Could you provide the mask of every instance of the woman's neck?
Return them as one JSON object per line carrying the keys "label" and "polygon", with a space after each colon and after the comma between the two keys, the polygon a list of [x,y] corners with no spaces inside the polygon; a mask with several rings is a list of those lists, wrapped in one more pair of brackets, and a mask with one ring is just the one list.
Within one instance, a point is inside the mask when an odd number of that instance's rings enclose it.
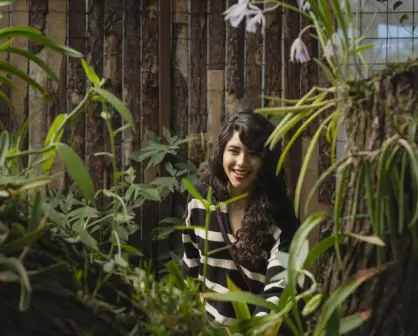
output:
{"label": "woman's neck", "polygon": [[234,188],[230,185],[228,185],[228,189],[230,197],[233,198],[247,194],[246,197],[240,199],[232,203],[236,207],[241,208],[246,207],[250,198],[252,192],[252,188],[240,189]]}

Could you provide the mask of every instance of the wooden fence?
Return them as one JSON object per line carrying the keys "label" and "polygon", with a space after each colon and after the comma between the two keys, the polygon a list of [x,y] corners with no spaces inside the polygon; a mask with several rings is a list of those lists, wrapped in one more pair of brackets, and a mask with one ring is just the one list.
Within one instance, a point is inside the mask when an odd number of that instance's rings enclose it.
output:
{"label": "wooden fence", "polygon": [[[277,102],[262,97],[279,95],[295,99],[319,82],[318,70],[314,63],[307,65],[289,63],[290,47],[302,24],[300,16],[292,12],[269,11],[265,35],[246,33],[244,27],[232,30],[224,21],[222,12],[238,0],[18,0],[0,20],[0,28],[12,25],[32,25],[58,41],[85,53],[87,60],[99,75],[107,79],[107,87],[126,102],[135,118],[136,134],[125,133],[118,139],[119,165],[129,164],[130,153],[144,145],[149,135],[160,134],[163,127],[169,128],[176,134],[205,133],[210,142],[218,134],[221,121],[242,109],[273,105]],[[12,44],[28,49],[46,61],[60,77],[59,85],[50,81],[36,65],[19,56],[9,55],[8,61],[25,69],[48,89],[54,99],[52,105],[46,105],[41,96],[16,78],[15,80],[22,94],[7,91],[15,107],[13,114],[3,103],[0,107],[0,120],[12,130],[25,115],[33,114],[29,135],[29,146],[36,147],[42,144],[49,125],[57,113],[74,109],[86,91],[87,85],[79,60],[63,57],[22,39],[16,39]],[[107,185],[110,169],[104,160],[92,154],[106,150],[108,140],[99,111],[88,108],[85,118],[77,120],[73,145],[84,159],[97,186]],[[291,191],[295,185],[305,148],[310,139],[309,131],[292,149],[287,167]],[[316,180],[319,172],[328,164],[328,155],[317,155],[330,149],[323,141],[312,161],[304,189],[308,190]],[[158,217],[153,210],[143,222],[142,239],[157,222]],[[319,194],[318,201],[311,209],[315,210],[323,204],[329,204],[330,193],[325,187]],[[147,170],[140,173],[141,180],[148,181],[156,176],[158,170]],[[202,157],[201,148],[194,146],[188,155]],[[317,44],[311,40],[307,44],[313,55],[318,53]],[[159,208],[163,216],[170,214],[170,202]],[[66,179],[60,179],[55,182],[56,187],[64,188]],[[289,0],[294,6],[297,0]],[[115,119],[116,125],[122,121]]]}

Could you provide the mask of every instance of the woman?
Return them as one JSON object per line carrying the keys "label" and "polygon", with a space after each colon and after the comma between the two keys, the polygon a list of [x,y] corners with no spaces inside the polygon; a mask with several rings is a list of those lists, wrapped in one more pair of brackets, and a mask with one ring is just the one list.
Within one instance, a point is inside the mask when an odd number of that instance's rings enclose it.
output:
{"label": "woman", "polygon": [[[208,236],[209,251],[219,250],[207,257],[207,269],[206,288],[219,293],[228,292],[227,277],[237,286],[243,290],[258,294],[277,304],[281,292],[285,285],[288,250],[293,236],[299,225],[286,191],[286,186],[283,174],[276,175],[276,167],[281,151],[278,145],[272,152],[264,145],[275,128],[265,117],[251,112],[241,112],[232,117],[223,127],[206,165],[200,173],[197,190],[205,197],[210,185],[213,189],[212,203],[221,203],[220,210],[211,212]],[[184,230],[182,237],[184,246],[183,267],[184,277],[194,277],[203,281],[203,274],[205,234],[204,229]],[[232,304],[228,302],[207,301],[205,305],[208,314],[223,325],[231,325],[236,321]],[[186,221],[186,225],[204,226],[206,213],[202,204],[197,199],[189,198]],[[254,316],[266,315],[268,311],[261,307],[250,307]],[[244,194],[248,196],[227,205],[221,202]],[[230,249],[221,248],[230,245]]]}

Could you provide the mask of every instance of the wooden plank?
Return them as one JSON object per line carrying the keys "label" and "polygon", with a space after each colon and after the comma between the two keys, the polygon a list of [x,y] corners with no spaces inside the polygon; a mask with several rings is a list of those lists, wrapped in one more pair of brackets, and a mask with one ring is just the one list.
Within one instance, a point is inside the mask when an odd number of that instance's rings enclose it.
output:
{"label": "wooden plank", "polygon": [[[228,118],[243,109],[244,87],[244,66],[245,44],[245,24],[244,20],[238,28],[232,28],[228,23],[226,31],[227,49],[226,61],[227,59],[226,68],[226,92],[227,96],[226,103],[226,114]],[[226,5],[229,7],[237,3],[239,0],[229,0]]]}
{"label": "wooden plank", "polygon": [[[188,19],[188,0],[173,0],[173,11],[172,32],[172,51],[171,55],[172,59],[172,110],[173,116],[171,122],[171,126],[174,133],[183,136],[188,135],[188,98],[189,94],[188,89],[188,67],[189,41],[188,36],[189,32]],[[183,154],[187,155],[187,151]]]}
{"label": "wooden plank", "polygon": [[[57,83],[48,78],[48,90],[52,99],[52,103],[48,111],[47,117],[48,119],[48,125],[50,125],[58,114],[67,112],[67,102],[66,98],[67,82],[67,73],[66,69],[67,65],[67,58],[58,53],[48,50],[46,51],[47,63],[50,67],[59,77],[60,81]],[[67,32],[67,0],[49,0],[49,11],[46,23],[46,29],[48,36],[61,45],[65,45]],[[49,188],[63,190],[65,187],[65,167],[62,161],[56,156],[51,172],[54,177],[53,181],[50,183]]]}
{"label": "wooden plank", "polygon": [[[172,22],[171,26],[172,32],[172,51],[171,55],[172,61],[172,112],[171,125],[173,133],[182,137],[188,135],[188,98],[189,94],[188,89],[188,57],[189,51],[188,36],[189,32],[188,17],[188,0],[172,0]],[[173,215],[181,216],[186,204],[186,199],[179,193],[173,194],[172,203]],[[184,145],[180,149],[178,154],[183,162],[187,162],[188,152],[188,146]],[[172,250],[175,250],[177,245],[181,242],[181,237],[180,232],[175,232],[172,237],[173,245]]]}
{"label": "wooden plank", "polygon": [[[43,146],[47,131],[48,126],[47,105],[43,95],[38,91],[29,86],[28,94],[29,96],[28,106],[31,117],[29,124],[29,130],[28,135],[29,139],[29,148],[40,148]],[[31,0],[29,6],[29,25],[40,30],[42,33],[47,34],[46,28],[49,0]],[[47,74],[35,63],[31,61],[29,63],[29,76],[37,81],[42,87],[47,88]],[[29,39],[28,50],[29,52],[35,55],[45,62],[47,62],[47,49],[43,46]],[[31,156],[28,160],[34,160],[38,158],[35,156]],[[42,166],[38,166],[38,172],[42,172]]]}
{"label": "wooden plank", "polygon": [[[141,30],[142,34],[141,39],[142,43],[141,86],[142,93],[141,94],[141,122],[142,126],[141,135],[141,148],[145,147],[150,136],[158,135],[159,131],[159,58],[159,15],[158,0],[149,0],[141,3]],[[143,249],[147,248],[148,253],[154,256],[152,252],[153,246],[149,238],[151,231],[157,225],[159,219],[158,210],[158,204],[152,202],[148,202],[143,205],[142,221],[148,225],[142,225],[142,239]],[[143,171],[143,180],[146,184],[152,181],[157,177],[157,168],[153,168]]]}
{"label": "wooden plank", "polygon": [[208,150],[212,147],[219,134],[221,125],[225,117],[225,68],[225,53],[226,25],[222,14],[226,9],[225,0],[209,0],[208,25],[208,79],[207,77],[208,85],[207,89],[208,113],[207,129],[208,137]]}
{"label": "wooden plank", "polygon": [[[86,35],[85,36],[86,30],[85,0],[73,0],[69,2],[69,10],[68,20],[72,23],[68,25],[68,46],[84,53],[86,45],[85,41]],[[86,76],[79,59],[73,58],[68,58],[68,64],[67,83],[68,87],[67,94],[67,102],[68,110],[73,110],[82,100],[86,92]],[[86,115],[82,113],[76,120],[68,134],[68,140],[74,150],[84,159],[85,155]]]}
{"label": "wooden plank", "polygon": [[[201,0],[199,1],[189,1],[189,8],[190,15],[189,20],[189,34],[190,38],[189,47],[189,74],[188,78],[189,84],[189,123],[188,127],[189,133],[202,133],[206,132],[207,124],[207,99],[206,95],[207,89],[207,74],[206,70],[207,62],[207,14],[208,0]],[[190,145],[189,152],[189,157],[199,162],[204,160],[205,156],[205,150],[204,145],[200,140],[196,140]]]}
{"label": "wooden plank", "polygon": [[[282,58],[282,13],[280,9],[273,11],[267,12],[266,17],[265,51],[265,72],[264,79],[265,82],[264,87],[264,95],[269,96],[281,96],[282,92],[282,70],[283,72],[282,63],[283,59]],[[263,104],[264,106],[269,107],[279,106],[280,104],[274,100],[264,99]]]}
{"label": "wooden plank", "polygon": [[[87,108],[85,157],[85,161],[97,189],[107,188],[106,182],[108,174],[111,170],[111,166],[107,164],[102,156],[96,157],[94,153],[107,151],[108,145],[108,138],[106,134],[106,129],[103,121],[100,115],[102,111],[98,103],[94,105],[90,104]],[[103,76],[103,58],[104,24],[104,4],[103,0],[89,0],[87,12],[87,61],[93,68],[101,79]]]}
{"label": "wooden plank", "polygon": [[[105,24],[104,29],[103,60],[103,75],[106,80],[105,88],[121,99],[122,94],[122,28],[123,2],[119,0],[104,0],[104,22]],[[115,140],[115,146],[117,162],[117,166],[120,170],[122,166],[122,135],[120,132]],[[108,105],[109,111],[112,117],[112,129],[115,130],[122,126],[122,120],[118,112]],[[112,173],[107,175],[109,185],[113,184],[113,170]]]}
{"label": "wooden plank", "polygon": [[[141,24],[142,20],[140,3],[136,0],[125,0],[123,10],[123,40],[122,45],[123,49],[122,62],[122,73],[123,77],[122,81],[123,101],[129,108],[134,118],[135,134],[129,129],[123,132],[123,164],[126,168],[131,164],[135,170],[137,180],[139,183],[142,179],[141,165],[131,161],[131,155],[134,149],[140,148],[142,131],[141,126],[141,99],[142,95],[141,88],[141,63],[142,59],[141,50]],[[143,232],[142,225],[142,208],[136,210],[136,216],[135,220],[140,229],[138,230],[129,237],[129,243],[138,248],[142,249],[142,236]]]}
{"label": "wooden plank", "polygon": [[[13,91],[9,94],[14,107],[13,122],[13,130],[17,129],[18,125],[27,115],[27,98],[28,100],[27,91],[27,85],[25,81],[12,75],[11,78],[17,87],[18,90]],[[12,6],[11,25],[14,26],[27,26],[29,23],[29,0],[15,1]],[[27,71],[28,67],[28,61],[26,58],[12,54],[10,56],[10,63],[15,66],[24,71]],[[24,38],[14,38],[11,46],[15,48],[27,50],[28,46],[28,40]]]}
{"label": "wooden plank", "polygon": [[[282,93],[283,97],[294,99],[300,98],[300,64],[290,62],[290,49],[293,42],[298,36],[300,29],[300,15],[292,10],[284,9],[284,13],[283,17],[284,21],[283,25],[284,33],[283,45],[284,61],[284,67],[282,85]],[[288,158],[289,158],[285,166],[288,184],[288,192],[291,199],[294,199],[294,191],[295,191],[302,161],[302,145],[300,137],[295,142],[289,152]],[[297,0],[290,0],[289,5],[297,6]],[[285,143],[291,138],[293,134],[289,134],[285,139]]]}
{"label": "wooden plank", "polygon": [[[245,87],[244,104],[243,108],[246,109],[253,110],[261,107],[262,83],[263,40],[262,32],[260,27],[257,27],[256,33],[245,32],[245,37],[245,76]],[[263,5],[256,5],[262,8]]]}
{"label": "wooden plank", "polygon": [[[0,123],[6,130],[11,131],[13,130],[13,111],[9,105],[3,100],[0,100]],[[4,8],[4,13],[0,17],[0,29],[6,28],[10,26],[10,17],[8,12],[10,11],[9,6]],[[1,84],[0,89],[6,96],[10,98],[10,90],[8,86]],[[9,61],[10,56],[9,53],[2,52],[0,55],[0,61]]]}

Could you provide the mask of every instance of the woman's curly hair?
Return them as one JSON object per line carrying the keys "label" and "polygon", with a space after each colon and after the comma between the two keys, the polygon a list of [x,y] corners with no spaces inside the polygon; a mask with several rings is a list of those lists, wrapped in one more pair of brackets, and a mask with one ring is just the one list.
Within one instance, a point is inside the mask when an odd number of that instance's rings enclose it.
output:
{"label": "woman's curly hair", "polygon": [[273,241],[271,230],[273,225],[278,226],[282,231],[285,225],[287,231],[295,232],[299,224],[287,193],[284,173],[276,174],[276,165],[281,153],[280,144],[271,150],[264,145],[275,128],[269,120],[258,114],[249,111],[238,113],[232,117],[223,125],[217,142],[214,146],[207,162],[200,167],[199,174],[199,183],[203,186],[213,186],[213,195],[217,201],[226,201],[230,196],[228,190],[228,180],[223,167],[223,153],[228,142],[237,131],[241,141],[252,152],[257,153],[263,159],[263,163],[258,173],[243,222],[242,227],[237,233],[237,240],[232,247],[239,260],[255,263],[267,256],[271,248]]}

